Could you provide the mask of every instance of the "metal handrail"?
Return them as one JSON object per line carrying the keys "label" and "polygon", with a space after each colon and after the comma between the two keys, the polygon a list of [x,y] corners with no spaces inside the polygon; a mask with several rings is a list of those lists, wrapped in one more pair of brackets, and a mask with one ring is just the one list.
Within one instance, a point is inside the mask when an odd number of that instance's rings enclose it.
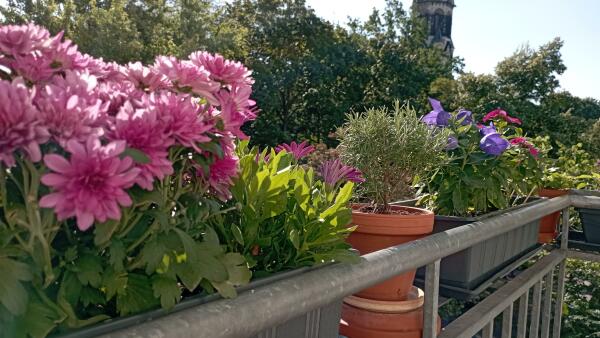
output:
{"label": "metal handrail", "polygon": [[431,265],[440,259],[484,241],[525,225],[545,215],[567,208],[572,205],[572,198],[575,205],[591,208],[600,208],[600,196],[587,196],[578,194],[571,196],[563,196],[544,201],[487,219],[469,224],[404,244],[364,255],[358,264],[336,264],[303,274],[294,278],[277,282],[240,294],[237,298],[217,301],[171,314],[140,325],[115,332],[103,337],[249,337],[271,327],[318,308],[339,300],[346,296],[405,272],[422,266]]}

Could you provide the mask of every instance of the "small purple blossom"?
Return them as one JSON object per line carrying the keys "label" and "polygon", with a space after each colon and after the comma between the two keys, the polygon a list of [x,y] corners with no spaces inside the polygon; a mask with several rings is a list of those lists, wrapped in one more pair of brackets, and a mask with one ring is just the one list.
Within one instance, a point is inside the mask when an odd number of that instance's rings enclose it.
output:
{"label": "small purple blossom", "polygon": [[429,101],[433,109],[431,112],[422,117],[421,121],[428,125],[433,126],[443,127],[448,126],[451,117],[450,113],[446,112],[439,101],[429,97]]}
{"label": "small purple blossom", "polygon": [[365,180],[361,172],[356,168],[349,166],[344,165],[338,158],[334,160],[330,160],[323,163],[320,169],[320,173],[323,178],[324,182],[331,187],[335,187],[340,181],[345,180],[350,181],[356,183],[361,183],[365,181]]}
{"label": "small purple blossom", "polygon": [[502,137],[499,133],[495,132],[490,132],[483,137],[480,142],[480,148],[487,154],[497,156],[501,155],[510,145],[509,141]]}
{"label": "small purple blossom", "polygon": [[465,126],[466,125],[472,124],[473,122],[472,112],[464,109],[462,109],[457,113],[456,118],[459,122],[460,121],[461,125]]}
{"label": "small purple blossom", "polygon": [[458,139],[454,136],[449,136],[448,138],[447,145],[445,149],[448,151],[456,149],[459,145],[458,143]]}
{"label": "small purple blossom", "polygon": [[294,141],[289,144],[282,144],[276,147],[276,152],[278,153],[283,150],[293,155],[296,160],[300,160],[315,150],[314,146],[309,146],[307,141],[303,141],[302,143],[298,144]]}
{"label": "small purple blossom", "polygon": [[489,126],[481,125],[477,126],[480,128],[480,134],[483,136],[485,136],[492,133],[497,133],[497,131],[495,127],[491,121]]}

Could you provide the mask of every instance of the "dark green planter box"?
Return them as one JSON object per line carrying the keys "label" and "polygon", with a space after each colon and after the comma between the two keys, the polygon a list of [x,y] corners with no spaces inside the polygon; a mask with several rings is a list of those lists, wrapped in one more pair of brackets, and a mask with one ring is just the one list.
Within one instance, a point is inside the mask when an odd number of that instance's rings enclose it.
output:
{"label": "dark green planter box", "polygon": [[[485,281],[529,252],[537,247],[537,243],[540,223],[541,218],[523,226],[475,245],[445,258],[441,260],[440,271],[440,285],[469,290],[474,290]],[[435,216],[435,220],[433,234],[445,231],[474,222],[479,221],[540,202],[543,199],[534,199],[527,203],[475,217]],[[425,268],[417,270],[417,277],[423,279],[425,275]]]}
{"label": "dark green planter box", "polygon": [[[282,324],[259,333],[255,338],[305,338],[338,337],[339,325],[341,314],[342,298],[340,300],[301,316],[292,319]],[[112,319],[96,325],[69,333],[56,335],[55,337],[66,338],[81,338],[94,337],[137,325],[159,318],[171,313],[198,306],[221,299],[218,294],[193,296],[183,300],[170,312],[159,309],[127,317]],[[301,274],[319,268],[303,268],[285,272],[268,277],[259,279],[237,289],[239,293],[250,291],[261,286],[285,279],[293,278]]]}
{"label": "dark green planter box", "polygon": [[596,244],[600,244],[600,209],[593,209],[582,208],[578,209],[582,223],[584,236],[587,242]]}

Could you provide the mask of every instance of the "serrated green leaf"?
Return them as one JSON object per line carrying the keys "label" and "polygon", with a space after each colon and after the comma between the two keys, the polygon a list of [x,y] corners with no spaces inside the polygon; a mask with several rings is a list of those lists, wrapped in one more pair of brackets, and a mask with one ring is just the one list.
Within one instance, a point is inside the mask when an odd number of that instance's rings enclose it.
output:
{"label": "serrated green leaf", "polygon": [[230,284],[226,282],[213,282],[211,283],[223,298],[234,298],[237,296],[237,292],[235,288]]}
{"label": "serrated green leaf", "polygon": [[126,289],[128,278],[127,272],[121,271],[116,271],[110,268],[105,271],[103,278],[103,285],[105,289],[106,297],[107,301],[108,300],[112,299],[115,295],[124,293]]}
{"label": "serrated green leaf", "polygon": [[228,278],[227,282],[235,286],[239,286],[247,284],[249,282],[252,275],[247,265],[246,259],[241,254],[237,253],[227,253],[221,260],[226,267],[228,272]]}
{"label": "serrated green leaf", "polygon": [[181,289],[179,288],[175,279],[168,278],[162,275],[157,275],[152,278],[152,287],[154,291],[154,296],[160,298],[161,306],[165,309],[172,309],[181,297]]}
{"label": "serrated green leaf", "polygon": [[89,254],[83,254],[75,263],[77,276],[82,285],[90,285],[93,287],[99,287],[101,283],[102,266],[101,264],[100,257]]}
{"label": "serrated green leaf", "polygon": [[58,312],[57,307],[51,307],[37,299],[37,297],[34,297],[28,304],[25,314],[16,318],[14,325],[16,331],[14,335],[9,334],[8,337],[27,337],[42,338],[48,336],[55,327],[65,319],[65,314]]}
{"label": "serrated green leaf", "polygon": [[147,277],[143,275],[133,273],[129,273],[128,278],[127,285],[124,293],[117,293],[117,309],[120,315],[123,316],[130,314],[138,313],[155,307],[159,305],[159,300],[154,295],[151,280]]}
{"label": "serrated green leaf", "polygon": [[180,279],[183,284],[188,290],[193,291],[196,289],[203,279],[201,274],[198,272],[196,267],[192,265],[187,262],[181,262],[183,263],[178,263],[174,265],[175,272]]}
{"label": "serrated green leaf", "polygon": [[154,238],[147,242],[144,246],[141,252],[141,258],[146,267],[146,274],[152,274],[158,268],[161,263],[166,252],[166,248],[163,244],[158,237],[154,237]]}
{"label": "serrated green leaf", "polygon": [[123,271],[124,267],[123,263],[126,257],[126,252],[124,244],[119,240],[113,240],[109,248],[109,264],[111,264],[116,271]]}
{"label": "serrated green leaf", "polygon": [[21,282],[32,280],[32,275],[28,265],[24,263],[16,261],[6,257],[0,257],[0,271],[2,272],[2,276],[0,279],[0,303],[6,307],[13,315],[23,315],[27,309],[28,295],[27,291]]}
{"label": "serrated green leaf", "polygon": [[87,306],[96,304],[98,305],[102,305],[106,303],[104,296],[98,289],[87,286],[85,286],[81,289],[80,296],[80,301],[83,306],[87,307]]}

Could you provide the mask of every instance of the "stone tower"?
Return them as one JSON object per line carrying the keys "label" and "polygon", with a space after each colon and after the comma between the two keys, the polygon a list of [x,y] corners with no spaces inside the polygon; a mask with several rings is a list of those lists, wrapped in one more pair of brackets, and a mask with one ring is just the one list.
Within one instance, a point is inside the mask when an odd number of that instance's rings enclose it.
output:
{"label": "stone tower", "polygon": [[446,53],[451,56],[453,55],[454,47],[451,37],[452,23],[452,15],[454,7],[455,7],[454,0],[414,0],[413,4],[416,11],[420,16],[425,18],[429,27],[428,42],[431,45],[440,48]]}

